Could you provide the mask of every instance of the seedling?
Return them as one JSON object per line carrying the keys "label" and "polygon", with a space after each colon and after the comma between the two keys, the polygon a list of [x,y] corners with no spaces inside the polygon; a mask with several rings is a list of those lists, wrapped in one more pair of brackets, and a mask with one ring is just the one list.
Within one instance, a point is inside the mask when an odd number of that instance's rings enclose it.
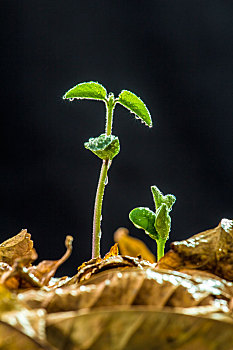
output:
{"label": "seedling", "polygon": [[92,258],[96,258],[100,256],[101,223],[102,211],[102,206],[105,187],[108,177],[108,171],[113,159],[120,152],[120,145],[118,137],[113,135],[112,134],[113,113],[116,105],[118,103],[125,107],[139,119],[148,126],[152,128],[152,122],[150,114],[146,106],[141,99],[131,92],[123,89],[117,98],[115,98],[113,93],[108,94],[105,88],[101,84],[91,81],[78,84],[65,93],[63,98],[72,101],[75,99],[86,99],[99,100],[104,102],[106,107],[106,118],[105,133],[97,137],[88,139],[90,140],[84,144],[85,148],[91,151],[101,159],[102,159],[102,163],[96,195],[95,201],[93,221],[92,252]]}
{"label": "seedling", "polygon": [[156,240],[157,246],[157,260],[159,261],[162,256],[164,256],[164,252],[165,244],[169,237],[169,233],[171,228],[171,218],[169,214],[176,199],[175,195],[169,194],[164,196],[160,190],[156,186],[152,186],[151,189],[155,204],[155,213],[148,208],[142,207],[136,208],[131,211],[129,215],[130,219],[136,227],[144,230],[152,239]]}

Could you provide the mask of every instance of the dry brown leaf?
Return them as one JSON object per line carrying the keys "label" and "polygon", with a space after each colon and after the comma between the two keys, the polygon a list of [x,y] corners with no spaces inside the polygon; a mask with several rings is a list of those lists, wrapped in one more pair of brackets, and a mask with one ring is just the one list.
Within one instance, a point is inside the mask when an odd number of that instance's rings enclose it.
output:
{"label": "dry brown leaf", "polygon": [[31,262],[37,258],[37,254],[34,248],[28,253],[29,254],[19,258],[17,258],[14,263],[13,266],[8,269],[1,275],[0,279],[0,283],[5,286],[9,289],[12,290],[16,290],[19,288],[24,288],[25,283],[28,286],[39,288],[41,287],[41,285],[38,280],[38,279],[33,276],[33,275],[28,273],[28,268],[25,266],[28,266]]}
{"label": "dry brown leaf", "polygon": [[87,280],[92,276],[99,273],[101,271],[107,270],[115,268],[139,267],[140,268],[147,267],[151,267],[155,266],[153,265],[147,261],[143,260],[140,258],[136,258],[128,256],[122,256],[119,255],[115,256],[111,256],[106,259],[102,259],[98,258],[96,259],[92,259],[89,261],[84,263],[78,268],[78,272],[72,279],[68,281],[67,285],[69,285],[79,283]]}
{"label": "dry brown leaf", "polygon": [[33,241],[29,238],[31,238],[30,232],[29,234],[26,229],[25,229],[20,232],[20,233],[13,237],[7,240],[0,244],[0,261],[8,264],[12,266],[17,258],[22,258],[29,255],[33,247]]}
{"label": "dry brown leaf", "polygon": [[0,321],[0,349],[5,350],[57,350],[52,346],[47,343],[36,340],[29,336],[25,334],[13,326],[5,322],[1,321]]}
{"label": "dry brown leaf", "polygon": [[232,350],[233,338],[233,323],[228,317],[218,319],[218,314],[214,314],[210,317],[206,318],[201,315],[195,316],[168,309],[164,310],[158,310],[153,307],[133,307],[129,308],[124,306],[113,308],[102,308],[94,310],[83,310],[79,312],[74,312],[58,313],[49,315],[47,319],[47,334],[49,342],[61,349],[65,349],[74,350],[78,349],[83,350],[93,349],[98,350],[108,349],[115,350],[152,350],[156,349],[163,350],[177,349],[182,350],[210,350],[217,349]]}
{"label": "dry brown leaf", "polygon": [[[66,278],[52,279],[56,270],[70,255],[72,248],[72,238],[68,237],[66,241],[67,251],[63,257],[56,261],[44,261],[36,266],[29,266],[36,254],[32,247],[29,252],[21,257],[15,257],[11,266],[6,262],[2,262],[0,266],[1,282],[10,289],[31,288],[27,291],[22,291],[16,296],[0,285],[0,349],[25,350],[50,349],[47,343],[48,339],[59,350],[103,349],[120,350],[142,349],[151,350],[158,348],[162,350],[168,349],[191,350],[195,349],[202,350],[216,349],[232,350],[233,338],[233,317],[228,310],[233,309],[233,284],[213,274],[217,272],[231,273],[232,233],[232,221],[221,221],[221,227],[215,229],[219,237],[215,236],[215,244],[211,240],[211,234],[205,236],[210,230],[190,238],[188,243],[184,243],[185,249],[168,253],[173,263],[180,271],[157,269],[155,265],[139,258],[118,255],[117,243],[103,259],[93,259],[81,265],[76,275],[71,279]],[[191,244],[196,245],[198,254],[189,249]],[[217,247],[220,251],[215,252],[215,261],[211,250]],[[45,332],[45,322],[47,318],[47,338]],[[214,260],[217,268],[211,270]],[[201,271],[194,265],[199,262],[198,267]],[[223,238],[224,244],[219,241]],[[208,257],[208,244],[210,252]]]}
{"label": "dry brown leaf", "polygon": [[77,272],[78,271],[85,269],[87,267],[88,267],[92,266],[101,262],[103,260],[100,258],[94,258],[86,262],[84,262],[77,268]]}
{"label": "dry brown leaf", "polygon": [[166,306],[187,308],[207,305],[211,305],[223,312],[228,312],[228,304],[233,296],[233,287],[232,283],[212,277],[200,275],[191,276],[186,274],[172,271],[164,270],[141,269],[133,267],[129,267],[126,269],[112,269],[103,271],[93,276],[83,284],[79,285],[73,284],[73,285],[57,288],[49,293],[42,290],[37,292],[33,291],[29,291],[22,293],[18,296],[22,302],[31,307],[42,308],[46,308],[49,313],[54,312],[78,310],[84,308],[91,308],[122,305],[152,305],[161,308]]}
{"label": "dry brown leaf", "polygon": [[114,234],[114,241],[118,243],[119,245],[120,251],[122,255],[126,255],[134,257],[140,256],[144,259],[147,260],[152,263],[155,263],[156,261],[155,257],[147,247],[144,242],[140,240],[133,237],[129,236],[129,231],[125,228],[119,228]]}
{"label": "dry brown leaf", "polygon": [[229,308],[232,313],[233,311],[233,298],[232,298],[229,304]]}
{"label": "dry brown leaf", "polygon": [[45,317],[46,315],[45,310],[41,309],[32,310],[28,310],[25,308],[19,311],[12,311],[6,312],[0,315],[0,320],[13,326],[25,334],[32,338],[37,340],[44,341],[46,340],[45,327]]}
{"label": "dry brown leaf", "polygon": [[20,311],[23,309],[25,309],[25,305],[19,300],[15,294],[11,292],[6,288],[2,285],[0,285],[0,318],[3,313],[11,311]]}
{"label": "dry brown leaf", "polygon": [[47,285],[52,277],[53,277],[58,267],[67,260],[70,255],[72,251],[72,244],[73,238],[67,235],[65,243],[67,249],[63,257],[58,260],[54,261],[47,260],[43,261],[36,266],[24,267],[28,265],[28,261],[36,260],[37,255],[34,249],[31,250],[29,254],[15,260],[13,267],[9,270],[3,273],[0,279],[0,283],[4,285],[9,289],[16,290],[20,288],[40,288]]}
{"label": "dry brown leaf", "polygon": [[107,260],[109,258],[113,256],[115,256],[119,255],[118,244],[117,242],[116,244],[113,244],[115,245],[111,247],[109,252],[105,255],[103,260]]}
{"label": "dry brown leaf", "polygon": [[9,264],[1,262],[0,263],[0,276],[5,272],[12,270],[12,268]]}
{"label": "dry brown leaf", "polygon": [[[233,335],[233,320],[230,316],[227,305],[232,296],[232,284],[212,275],[197,271],[192,276],[174,271],[162,271],[149,268],[128,267],[105,270],[94,275],[83,284],[67,286],[48,292],[44,290],[31,290],[18,295],[20,301],[36,308],[45,308],[51,314],[47,316],[47,340],[59,349],[103,349],[103,345],[109,349],[122,350],[137,349],[137,341],[142,349],[153,350],[155,342],[162,349],[178,348],[184,350],[190,350],[198,344],[199,349],[208,350],[216,344],[220,350],[224,343],[226,350]],[[225,333],[221,337],[217,334],[216,329]],[[115,256],[109,260],[120,258]],[[94,310],[87,312],[87,308]],[[103,315],[101,310],[105,310]]]}
{"label": "dry brown leaf", "polygon": [[83,263],[79,266],[77,270],[79,271],[84,269],[84,268],[88,267],[88,268],[95,265],[96,264],[100,263],[104,260],[106,260],[111,257],[119,255],[118,246],[117,242],[115,245],[111,247],[109,252],[107,253],[106,254],[103,259],[101,257],[95,258],[92,259],[88,261]]}
{"label": "dry brown leaf", "polygon": [[222,219],[220,223],[216,228],[205,231],[195,235],[186,240],[178,242],[173,242],[171,245],[171,249],[158,263],[157,268],[179,270],[186,269],[198,269],[210,272],[223,278],[230,281],[233,281],[233,220]]}
{"label": "dry brown leaf", "polygon": [[53,261],[51,260],[45,260],[41,262],[36,266],[32,266],[28,268],[28,274],[32,275],[36,278],[37,278],[41,285],[45,286],[49,283],[50,279],[54,276],[59,266],[61,265],[68,259],[72,252],[72,247],[73,237],[71,236],[67,236],[65,241],[65,245],[67,249],[64,255],[58,260]]}
{"label": "dry brown leaf", "polygon": [[[45,310],[30,310],[21,299],[0,284],[0,349],[36,349],[47,348],[41,345],[46,345],[45,320],[46,315]],[[7,333],[3,335],[3,330]]]}

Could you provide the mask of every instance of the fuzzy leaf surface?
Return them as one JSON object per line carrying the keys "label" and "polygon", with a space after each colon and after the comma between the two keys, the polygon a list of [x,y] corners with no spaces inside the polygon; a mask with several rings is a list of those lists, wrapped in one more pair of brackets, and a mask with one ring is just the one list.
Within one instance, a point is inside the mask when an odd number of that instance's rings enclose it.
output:
{"label": "fuzzy leaf surface", "polygon": [[143,207],[139,207],[134,209],[130,212],[129,217],[132,222],[137,228],[142,229],[153,239],[157,239],[158,235],[155,229],[155,221],[156,217],[155,213],[148,208]]}
{"label": "fuzzy leaf surface", "polygon": [[151,189],[155,204],[156,208],[157,211],[159,208],[163,203],[166,204],[169,210],[170,212],[172,208],[172,207],[176,200],[176,198],[174,195],[170,194],[168,194],[164,196],[160,190],[159,190],[157,186],[151,186]]}
{"label": "fuzzy leaf surface", "polygon": [[100,84],[96,82],[90,81],[91,82],[87,82],[81,83],[75,86],[66,92],[63,98],[66,99],[71,99],[71,100],[75,98],[78,99],[88,99],[101,100],[105,100],[107,96],[107,92],[105,88]]}
{"label": "fuzzy leaf surface", "polygon": [[120,150],[120,146],[118,137],[111,135],[102,134],[98,137],[94,138],[90,138],[88,142],[84,143],[85,148],[91,151],[101,159],[108,159],[112,160],[119,152]]}
{"label": "fuzzy leaf surface", "polygon": [[151,189],[153,197],[155,204],[156,210],[158,210],[162,203],[163,198],[163,194],[162,193],[158,188],[157,186],[151,186]]}
{"label": "fuzzy leaf surface", "polygon": [[147,126],[152,127],[152,121],[150,113],[143,101],[133,93],[129,91],[126,90],[122,90],[118,98],[119,98],[118,103],[119,103],[128,109],[143,121]]}
{"label": "fuzzy leaf surface", "polygon": [[166,204],[163,203],[157,211],[156,214],[155,224],[155,228],[158,234],[160,239],[166,240],[168,239],[171,226],[171,219],[169,215],[169,210]]}
{"label": "fuzzy leaf surface", "polygon": [[168,209],[169,209],[170,212],[172,208],[172,207],[176,200],[176,197],[175,196],[171,194],[168,194],[164,196],[163,199],[163,203],[165,203],[166,204]]}

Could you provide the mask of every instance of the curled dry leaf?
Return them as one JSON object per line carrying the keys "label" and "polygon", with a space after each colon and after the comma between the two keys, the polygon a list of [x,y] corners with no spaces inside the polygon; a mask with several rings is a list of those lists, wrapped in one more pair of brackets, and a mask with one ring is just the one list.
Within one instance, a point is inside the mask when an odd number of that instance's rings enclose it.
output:
{"label": "curled dry leaf", "polygon": [[[84,263],[78,268],[78,272],[72,279],[68,281],[67,285],[71,285],[75,283],[79,283],[88,280],[92,276],[102,271],[117,268],[137,267],[141,268],[146,267],[152,267],[153,265],[147,261],[143,260],[140,258],[136,258],[128,256],[114,255],[111,254],[111,250],[115,255],[117,245],[115,244],[103,259],[97,258]],[[118,253],[118,248],[117,251]]]}
{"label": "curled dry leaf", "polygon": [[109,252],[105,255],[103,260],[107,260],[109,258],[113,256],[117,256],[119,255],[118,244],[117,242],[116,244],[113,244],[115,245],[111,247]]}
{"label": "curled dry leaf", "polygon": [[24,285],[38,288],[42,287],[37,278],[36,278],[32,275],[28,273],[28,268],[25,266],[28,266],[31,262],[32,261],[37,259],[37,254],[34,248],[28,253],[29,254],[19,258],[17,258],[14,263],[13,266],[8,269],[4,270],[6,271],[1,275],[0,279],[0,283],[5,286],[9,289],[12,290],[16,290],[19,288],[24,288]]}
{"label": "curled dry leaf", "polygon": [[176,270],[180,271],[184,269],[197,269],[206,271],[212,273],[232,282],[233,280],[233,220],[222,219],[220,223],[216,228],[205,231],[195,235],[186,240],[178,242],[173,242],[171,245],[171,249],[158,263],[158,268],[162,268]]}
{"label": "curled dry leaf", "polygon": [[94,258],[88,261],[83,263],[83,264],[79,266],[77,270],[79,271],[88,270],[92,268],[97,264],[101,263],[105,260],[114,256],[118,256],[119,255],[118,244],[116,243],[115,245],[111,247],[109,252],[107,253],[106,254],[103,259],[99,257],[98,258]]}
{"label": "curled dry leaf", "polygon": [[72,247],[73,237],[68,235],[65,241],[65,245],[67,249],[64,255],[58,260],[53,261],[51,260],[45,260],[40,263],[36,266],[32,266],[28,268],[28,273],[31,275],[35,276],[39,281],[42,286],[46,286],[49,282],[50,280],[55,274],[59,266],[61,265],[68,259],[72,252]]}
{"label": "curled dry leaf", "polygon": [[65,243],[67,249],[63,257],[58,260],[54,261],[47,260],[43,261],[36,266],[32,266],[26,267],[28,265],[28,261],[36,260],[37,255],[34,249],[31,250],[29,254],[24,256],[21,258],[17,258],[11,268],[2,274],[0,281],[0,283],[4,285],[9,289],[16,290],[20,288],[40,288],[47,285],[52,277],[53,277],[58,267],[67,260],[70,255],[72,251],[72,244],[73,238],[67,235]]}
{"label": "curled dry leaf", "polygon": [[120,251],[122,255],[126,255],[134,257],[141,256],[143,260],[144,259],[147,260],[152,263],[155,263],[156,260],[155,257],[147,247],[144,242],[138,239],[129,236],[129,231],[125,228],[120,228],[115,232],[114,237],[114,241],[118,243],[120,250]]}
{"label": "curled dry leaf", "polygon": [[[6,263],[12,266],[14,263],[16,259],[21,258],[21,260],[24,256],[28,256],[32,250],[33,246],[33,241],[29,238],[31,238],[30,232],[29,234],[26,229],[25,229],[20,232],[20,233],[13,237],[7,240],[0,244],[0,261],[4,263]],[[30,262],[27,263],[30,264]]]}
{"label": "curled dry leaf", "polygon": [[186,314],[171,310],[159,310],[153,307],[136,307],[130,308],[124,306],[113,308],[102,308],[94,310],[84,310],[77,312],[58,313],[49,315],[47,321],[47,335],[49,342],[61,349],[67,349],[72,350],[81,349],[86,350],[91,349],[100,350],[105,349],[120,350],[124,350],[158,349],[162,350],[175,349],[190,350],[192,349],[205,350],[219,349],[232,350],[233,338],[232,325],[231,321],[226,320],[221,322],[217,319],[213,318],[206,318],[200,315],[196,316]]}

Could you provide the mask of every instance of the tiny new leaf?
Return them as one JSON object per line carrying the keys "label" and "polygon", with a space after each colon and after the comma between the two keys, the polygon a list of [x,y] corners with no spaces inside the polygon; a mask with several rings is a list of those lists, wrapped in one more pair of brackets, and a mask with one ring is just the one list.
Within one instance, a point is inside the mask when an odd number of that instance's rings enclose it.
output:
{"label": "tiny new leaf", "polygon": [[118,137],[111,135],[102,134],[98,137],[94,138],[90,138],[88,142],[84,143],[85,148],[90,150],[91,151],[101,159],[109,159],[111,160],[118,154],[120,150],[120,146]]}
{"label": "tiny new leaf", "polygon": [[158,188],[157,186],[151,186],[151,189],[152,193],[156,208],[156,210],[158,210],[162,203],[163,198],[163,194],[162,193]]}
{"label": "tiny new leaf", "polygon": [[167,206],[170,212],[172,209],[172,207],[176,200],[176,197],[175,196],[171,194],[168,194],[164,196],[163,199],[163,204],[164,202]]}
{"label": "tiny new leaf", "polygon": [[155,221],[156,217],[155,213],[148,208],[143,207],[139,207],[134,209],[130,212],[129,217],[132,222],[137,228],[142,229],[144,230],[146,234],[148,234],[151,238],[155,239],[159,238],[157,233],[155,229]]}
{"label": "tiny new leaf", "polygon": [[172,194],[168,194],[164,196],[160,190],[159,190],[157,186],[151,186],[151,189],[153,196],[156,208],[157,211],[159,208],[163,203],[167,205],[167,209],[168,208],[170,212],[172,208],[172,207],[176,200],[176,197],[173,195]]}
{"label": "tiny new leaf", "polygon": [[147,108],[143,101],[133,93],[129,91],[123,89],[118,97],[118,101],[116,101],[128,109],[133,113],[137,115],[144,123],[150,127],[152,127],[152,121],[149,110]]}
{"label": "tiny new leaf", "polygon": [[100,84],[96,82],[90,81],[91,82],[87,82],[81,83],[75,86],[66,92],[63,98],[66,99],[70,99],[71,101],[76,98],[77,99],[88,99],[101,100],[105,100],[107,96],[107,92],[105,88]]}
{"label": "tiny new leaf", "polygon": [[171,226],[171,219],[169,215],[169,210],[166,204],[164,202],[157,211],[156,213],[155,224],[155,228],[158,234],[159,238],[163,240],[167,240],[168,239]]}

